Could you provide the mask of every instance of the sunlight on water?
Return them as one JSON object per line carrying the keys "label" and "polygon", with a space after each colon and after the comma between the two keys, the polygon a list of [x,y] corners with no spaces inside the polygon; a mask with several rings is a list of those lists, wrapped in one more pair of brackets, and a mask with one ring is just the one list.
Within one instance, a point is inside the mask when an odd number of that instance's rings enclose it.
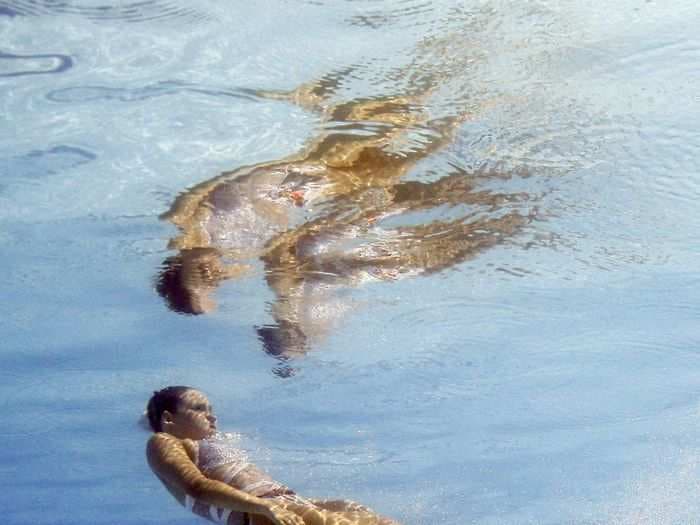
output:
{"label": "sunlight on water", "polygon": [[1,499],[5,524],[198,523],[162,487],[142,458],[147,433],[136,424],[150,392],[167,384],[199,385],[211,395],[224,430],[240,432],[251,459],[305,496],[353,498],[407,524],[693,523],[698,510],[698,276],[700,64],[700,10],[694,2],[582,2],[272,1],[241,4],[155,0],[139,1],[0,1],[0,226],[3,345],[0,397],[4,413]]}

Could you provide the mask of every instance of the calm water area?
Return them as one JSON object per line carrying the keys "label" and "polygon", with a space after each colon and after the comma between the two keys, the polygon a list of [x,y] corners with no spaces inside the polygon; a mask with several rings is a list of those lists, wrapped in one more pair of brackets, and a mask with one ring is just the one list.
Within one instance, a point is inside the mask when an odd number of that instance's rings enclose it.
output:
{"label": "calm water area", "polygon": [[[352,498],[406,524],[677,524],[700,523],[700,4],[694,1],[586,1],[265,0],[254,2],[0,0],[0,409],[0,508],[6,525],[204,524],[179,506],[150,471],[143,455],[148,433],[138,422],[151,391],[169,384],[195,385],[210,394],[221,428],[243,433],[252,459],[303,495]],[[219,279],[221,260],[233,268],[242,249],[259,241],[230,202],[242,179],[240,168],[294,158],[301,177],[312,177],[291,213],[285,256],[248,256],[244,275]],[[185,313],[159,288],[173,260],[207,252],[213,260],[196,259],[199,315]],[[324,145],[336,141],[342,151],[380,158],[367,173],[341,168],[334,197],[313,170],[332,161]],[[197,208],[209,218],[181,224],[162,215],[222,173],[230,173],[227,185]],[[309,238],[309,266],[300,271],[301,258]],[[392,143],[367,148],[377,136]],[[304,99],[304,85],[321,98]],[[284,173],[279,165],[264,176]]]}

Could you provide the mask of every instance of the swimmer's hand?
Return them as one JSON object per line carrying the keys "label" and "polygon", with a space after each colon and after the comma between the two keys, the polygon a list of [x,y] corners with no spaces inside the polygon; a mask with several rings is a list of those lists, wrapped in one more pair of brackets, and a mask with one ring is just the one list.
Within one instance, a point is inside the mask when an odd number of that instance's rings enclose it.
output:
{"label": "swimmer's hand", "polygon": [[285,509],[281,506],[272,504],[268,508],[267,517],[276,525],[304,525],[304,521],[301,517],[294,513]]}

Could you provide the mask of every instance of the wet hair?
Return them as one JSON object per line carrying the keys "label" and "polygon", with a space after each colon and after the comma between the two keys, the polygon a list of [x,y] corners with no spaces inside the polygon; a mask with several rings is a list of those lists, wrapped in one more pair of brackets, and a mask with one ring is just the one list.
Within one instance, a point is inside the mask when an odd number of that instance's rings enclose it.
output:
{"label": "wet hair", "polygon": [[256,331],[266,353],[279,359],[284,359],[305,354],[308,350],[307,343],[307,338],[303,331],[295,324],[288,321],[282,320],[277,324],[260,326],[256,327]]}
{"label": "wet hair", "polygon": [[150,426],[154,432],[162,432],[161,422],[161,418],[164,411],[168,411],[174,413],[178,409],[182,396],[187,392],[194,389],[192,387],[184,386],[168,386],[158,391],[154,391],[147,405],[147,415]]}
{"label": "wet hair", "polygon": [[215,287],[223,278],[219,266],[219,254],[217,250],[209,248],[190,248],[182,251],[178,254],[167,258],[162,264],[160,273],[156,278],[155,286],[158,293],[165,301],[168,308],[177,313],[195,315],[206,313],[201,304],[201,287]]}
{"label": "wet hair", "polygon": [[162,270],[156,281],[156,289],[158,293],[166,302],[169,309],[175,312],[184,314],[195,315],[203,313],[194,309],[192,305],[192,300],[190,291],[184,286],[181,279],[182,271],[182,256],[173,256],[166,259],[162,265]]}

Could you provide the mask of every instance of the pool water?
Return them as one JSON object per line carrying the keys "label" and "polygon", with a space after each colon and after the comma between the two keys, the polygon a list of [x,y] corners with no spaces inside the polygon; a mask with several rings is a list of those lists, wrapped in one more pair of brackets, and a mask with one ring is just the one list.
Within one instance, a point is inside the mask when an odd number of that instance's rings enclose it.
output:
{"label": "pool water", "polygon": [[[358,499],[405,524],[696,523],[700,474],[700,347],[700,127],[700,5],[689,1],[554,2],[371,0],[268,1],[237,3],[150,0],[143,2],[17,0],[0,3],[0,286],[2,439],[0,505],[4,524],[191,524],[202,522],[177,505],[146,466],[143,447],[149,434],[137,424],[150,392],[168,384],[192,384],[208,392],[219,415],[219,427],[243,433],[253,459],[303,495]],[[512,213],[525,219],[516,231],[488,231],[496,240],[455,259],[438,271],[338,285],[332,305],[342,304],[342,314],[298,356],[283,360],[267,353],[255,327],[275,325],[276,297],[259,262],[244,278],[222,282],[213,293],[218,307],[204,315],[184,315],[170,309],[154,288],[177,228],[160,217],[183,192],[221,173],[294,155],[335,125],[303,105],[259,96],[260,90],[285,92],[341,71],[334,102],[403,96],[429,84],[425,110],[435,118],[461,118],[449,143],[412,166],[402,179],[429,184],[453,173],[489,199],[415,209],[383,219],[387,228],[434,224],[463,216],[492,219]],[[407,137],[409,150],[430,135]]]}

